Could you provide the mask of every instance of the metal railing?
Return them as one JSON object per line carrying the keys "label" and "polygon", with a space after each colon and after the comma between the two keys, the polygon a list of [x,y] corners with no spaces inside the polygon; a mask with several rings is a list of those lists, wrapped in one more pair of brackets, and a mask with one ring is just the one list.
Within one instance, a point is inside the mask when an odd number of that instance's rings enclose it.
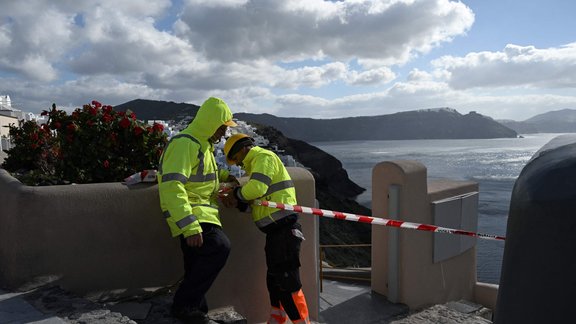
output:
{"label": "metal railing", "polygon": [[[320,292],[324,291],[323,290],[323,284],[322,282],[324,278],[342,279],[349,280],[371,281],[371,270],[364,270],[357,268],[345,268],[325,267],[323,262],[325,258],[324,248],[348,248],[367,247],[371,247],[371,244],[348,244],[336,245],[328,244],[326,245],[319,245],[319,266],[320,288]],[[324,274],[324,269],[340,270],[345,273],[347,271],[361,272],[365,272],[369,275],[366,277],[350,276],[344,275]]]}

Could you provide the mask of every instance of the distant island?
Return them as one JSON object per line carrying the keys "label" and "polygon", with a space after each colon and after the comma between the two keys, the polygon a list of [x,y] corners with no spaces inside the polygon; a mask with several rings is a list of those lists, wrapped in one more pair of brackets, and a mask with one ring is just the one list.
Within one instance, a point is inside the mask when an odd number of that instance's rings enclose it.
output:
{"label": "distant island", "polygon": [[576,132],[576,110],[572,109],[564,109],[560,110],[552,111],[537,115],[524,121],[502,120],[497,120],[502,124],[512,129],[521,134],[542,133],[572,133]]}
{"label": "distant island", "polygon": [[[472,139],[495,138],[513,138],[518,136],[517,132],[486,116],[473,112],[463,115],[451,108],[437,108],[435,109],[423,109],[386,115],[325,119],[279,117],[267,114],[234,113],[235,118],[245,121],[273,127],[283,133],[286,137],[310,142],[331,141],[362,140],[436,139]],[[186,117],[195,115],[199,107],[191,104],[178,103],[138,99],[114,107],[120,111],[129,109],[135,112],[138,118],[146,120],[167,120],[178,121]]]}
{"label": "distant island", "polygon": [[514,138],[518,136],[517,132],[497,122],[491,118],[474,112],[463,115],[451,108],[439,108],[435,109],[425,109],[385,115],[330,119],[292,118],[278,117],[267,114],[257,114],[239,113],[234,116],[248,122],[253,122],[274,127],[281,131],[285,136],[310,142],[360,140],[394,140],[417,139],[475,139],[498,138]]}

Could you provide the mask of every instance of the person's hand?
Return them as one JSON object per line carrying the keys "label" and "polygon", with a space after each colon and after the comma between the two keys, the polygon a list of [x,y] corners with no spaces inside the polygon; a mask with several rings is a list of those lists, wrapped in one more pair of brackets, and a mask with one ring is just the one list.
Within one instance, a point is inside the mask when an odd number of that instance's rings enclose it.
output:
{"label": "person's hand", "polygon": [[220,199],[223,205],[228,208],[234,208],[238,206],[238,201],[236,197],[235,196],[234,191],[230,191],[225,194],[219,196]]}
{"label": "person's hand", "polygon": [[199,234],[192,235],[188,237],[186,237],[186,242],[188,246],[193,247],[201,247],[203,244],[203,238],[202,233],[197,233]]}

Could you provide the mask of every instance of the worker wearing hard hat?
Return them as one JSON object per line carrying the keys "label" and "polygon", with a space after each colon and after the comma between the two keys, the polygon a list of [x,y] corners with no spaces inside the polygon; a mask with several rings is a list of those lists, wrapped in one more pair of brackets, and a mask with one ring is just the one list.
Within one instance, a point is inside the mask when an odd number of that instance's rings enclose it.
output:
{"label": "worker wearing hard hat", "polygon": [[[304,237],[301,231],[301,226],[298,222],[298,213],[261,206],[251,206],[253,220],[260,230],[266,233],[266,244],[265,248],[267,271],[266,281],[271,303],[271,311],[268,323],[285,323],[289,317],[293,323],[309,323],[308,310],[300,279],[299,271],[300,263],[299,256],[301,243]],[[241,211],[245,211],[252,200],[259,199],[288,204],[297,205],[295,187],[286,169],[278,156],[273,152],[254,145],[253,139],[244,134],[235,134],[226,141],[224,151],[228,164],[242,166],[249,177],[248,182],[241,187],[236,187],[233,192],[221,196],[223,204],[228,207],[238,207]]]}
{"label": "worker wearing hard hat", "polygon": [[173,237],[179,236],[184,260],[184,278],[174,296],[172,307],[172,315],[186,322],[209,323],[207,315],[208,308],[205,298],[206,293],[227,261],[230,250],[230,241],[221,228],[217,201],[214,194],[218,191],[220,181],[232,181],[227,170],[218,170],[214,155],[214,144],[220,141],[228,127],[236,126],[229,108],[223,100],[213,97],[206,100],[199,109],[195,117],[188,127],[172,138],[166,147],[160,161],[158,177],[161,208]]}

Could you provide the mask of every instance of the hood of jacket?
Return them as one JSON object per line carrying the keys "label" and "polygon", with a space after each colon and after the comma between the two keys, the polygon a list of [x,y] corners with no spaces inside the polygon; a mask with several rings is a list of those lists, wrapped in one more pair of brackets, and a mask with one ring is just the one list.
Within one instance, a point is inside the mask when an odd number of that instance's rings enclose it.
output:
{"label": "hood of jacket", "polygon": [[205,101],[199,109],[194,119],[183,132],[190,134],[199,140],[206,141],[214,134],[219,127],[232,121],[233,114],[225,102],[222,99],[211,97]]}

